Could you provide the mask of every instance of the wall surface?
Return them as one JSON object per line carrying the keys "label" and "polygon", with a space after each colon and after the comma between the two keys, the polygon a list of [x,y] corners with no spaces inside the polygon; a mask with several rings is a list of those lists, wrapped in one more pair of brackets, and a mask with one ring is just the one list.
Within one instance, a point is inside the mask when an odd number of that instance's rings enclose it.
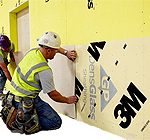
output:
{"label": "wall surface", "polygon": [[[149,130],[150,114],[148,110],[150,105],[149,98],[149,77],[150,65],[149,61],[150,55],[150,46],[149,48],[150,40],[150,0],[77,0],[30,0],[27,2],[27,0],[0,0],[0,33],[4,33],[11,37],[17,51],[18,48],[17,39],[15,35],[16,29],[15,14],[11,15],[12,11],[16,13],[22,9],[23,11],[24,6],[20,6],[25,2],[29,8],[30,28],[30,47],[37,47],[37,42],[36,41],[45,31],[52,31],[56,32],[61,36],[62,46],[74,46],[78,54],[78,57],[75,63],[76,65],[76,80],[75,84],[76,90],[76,94],[80,95],[79,101],[76,106],[77,112],[77,120],[83,121],[87,123],[111,132],[132,140],[144,139],[146,140],[150,139]],[[11,62],[9,68],[13,72],[15,65]]]}
{"label": "wall surface", "polygon": [[[149,0],[132,0],[132,2],[129,0],[119,1],[121,0],[100,0],[102,1],[96,0],[87,1],[79,0],[57,0],[59,1],[51,0],[47,0],[47,2],[44,0],[29,0],[30,16],[31,44],[34,46],[36,41],[35,39],[39,37],[44,31],[52,30],[60,34],[62,41],[63,45],[74,44],[86,44],[87,42],[96,41],[100,39],[103,40],[113,40],[120,39],[135,38],[139,37],[148,36],[150,31],[149,26],[149,11],[150,13],[149,4]],[[5,34],[10,34],[9,21],[9,12],[18,7],[27,0],[21,0],[18,4],[18,0],[2,0],[0,4],[0,11],[1,15],[0,26],[0,32],[3,32],[3,28]]]}
{"label": "wall surface", "polygon": [[[149,46],[150,42],[150,38],[142,38],[113,41],[101,42],[92,43],[82,46],[76,46],[76,50],[80,57],[76,61],[76,76],[79,81],[75,83],[78,90],[76,93],[80,95],[80,99],[77,105],[77,119],[98,127],[111,132],[132,140],[138,140],[144,139],[148,140],[150,138],[149,131],[149,120],[150,114],[148,110],[150,105],[149,98],[149,88],[148,84],[149,76],[148,72],[150,68],[150,64],[147,61],[148,57],[150,57],[150,50]],[[94,46],[96,51],[92,54],[89,48],[94,48]],[[100,55],[99,57],[98,52]]]}

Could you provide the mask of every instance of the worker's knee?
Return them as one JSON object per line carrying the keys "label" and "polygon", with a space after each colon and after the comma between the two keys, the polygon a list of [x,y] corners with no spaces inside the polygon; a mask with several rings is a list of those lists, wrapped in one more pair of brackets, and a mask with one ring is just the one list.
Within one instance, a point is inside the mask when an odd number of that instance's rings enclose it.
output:
{"label": "worker's knee", "polygon": [[61,127],[62,123],[62,119],[59,117],[58,121],[57,119],[57,124],[56,129],[59,129]]}
{"label": "worker's knee", "polygon": [[54,117],[53,120],[50,120],[49,127],[50,131],[51,130],[59,129],[61,127],[62,123],[62,118],[61,120],[60,116],[56,116],[58,117]]}
{"label": "worker's knee", "polygon": [[59,129],[60,128],[62,123],[62,119],[58,116],[56,116],[50,119],[42,119],[42,121],[40,121],[40,125],[42,130],[52,130]]}

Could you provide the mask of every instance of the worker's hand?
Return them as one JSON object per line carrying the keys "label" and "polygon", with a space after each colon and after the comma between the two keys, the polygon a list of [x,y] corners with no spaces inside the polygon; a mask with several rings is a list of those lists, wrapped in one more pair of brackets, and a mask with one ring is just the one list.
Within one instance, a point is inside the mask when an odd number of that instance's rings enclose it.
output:
{"label": "worker's hand", "polygon": [[67,102],[69,104],[73,104],[77,103],[78,99],[76,96],[70,96],[66,99],[68,99]]}
{"label": "worker's hand", "polygon": [[68,51],[66,55],[68,58],[69,59],[72,61],[76,61],[75,60],[77,56],[77,54],[75,50],[71,50],[73,51]]}

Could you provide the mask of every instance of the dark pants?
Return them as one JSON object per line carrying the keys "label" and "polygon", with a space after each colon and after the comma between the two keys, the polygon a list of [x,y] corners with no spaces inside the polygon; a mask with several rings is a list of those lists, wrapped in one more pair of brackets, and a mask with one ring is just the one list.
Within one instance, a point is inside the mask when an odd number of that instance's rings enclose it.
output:
{"label": "dark pants", "polygon": [[[54,109],[47,103],[40,99],[42,98],[38,97],[40,96],[36,97],[35,102],[35,106],[39,120],[39,125],[40,123],[41,130],[53,130],[57,129],[61,127],[62,121],[60,117]],[[19,104],[18,102],[15,102],[13,103],[16,108],[18,108]]]}
{"label": "dark pants", "polygon": [[7,79],[3,71],[2,70],[1,68],[0,70],[0,94],[3,93],[3,90]]}

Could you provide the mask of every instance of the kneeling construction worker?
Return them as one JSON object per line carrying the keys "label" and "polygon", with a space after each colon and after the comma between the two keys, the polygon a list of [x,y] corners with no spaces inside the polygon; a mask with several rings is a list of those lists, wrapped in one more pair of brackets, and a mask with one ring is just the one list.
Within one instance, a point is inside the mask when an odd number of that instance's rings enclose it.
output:
{"label": "kneeling construction worker", "polygon": [[53,100],[57,102],[71,104],[75,104],[77,101],[77,96],[72,96],[66,97],[61,95],[55,88],[54,84],[53,79],[52,69],[48,65],[48,59],[53,59],[56,53],[60,53],[66,55],[70,60],[75,60],[76,56],[76,51],[67,51],[60,47],[61,42],[59,37],[56,33],[52,32],[45,32],[38,41],[39,48],[35,48],[28,51],[27,53],[18,65],[16,69],[12,78],[11,84],[11,88],[5,97],[2,103],[3,107],[1,111],[1,115],[3,120],[7,126],[12,132],[16,132],[28,134],[32,134],[41,130],[52,130],[57,129],[61,127],[62,121],[60,117],[54,109],[47,103],[42,100],[38,95],[41,90],[43,90],[43,93],[47,93],[49,97]]}
{"label": "kneeling construction worker", "polygon": [[9,54],[11,61],[15,62],[14,56],[13,53],[14,49],[12,44],[8,37],[5,35],[0,35],[0,100],[2,99],[4,95],[3,92],[3,91],[7,78],[10,82],[12,78],[10,73],[7,67],[9,63],[8,60],[8,54]]}

